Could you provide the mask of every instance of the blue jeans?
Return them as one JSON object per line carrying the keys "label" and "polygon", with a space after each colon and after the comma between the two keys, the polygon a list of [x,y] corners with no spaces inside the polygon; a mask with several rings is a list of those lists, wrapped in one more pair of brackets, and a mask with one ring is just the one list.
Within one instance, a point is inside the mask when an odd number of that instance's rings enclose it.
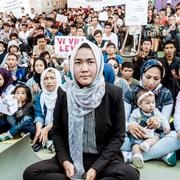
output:
{"label": "blue jeans", "polygon": [[21,132],[24,126],[33,126],[33,120],[31,116],[26,115],[26,116],[23,117],[20,121],[16,122],[16,118],[13,116],[7,116],[7,121],[11,126],[11,128],[9,130],[12,136],[14,136],[16,133]]}
{"label": "blue jeans", "polygon": [[[177,137],[177,133],[175,131],[171,131],[170,133],[166,135],[155,144],[152,146],[148,152],[144,152],[143,155],[143,157],[145,161],[155,159],[157,159],[171,152],[176,151],[179,149],[180,149],[180,141]],[[128,136],[126,136],[125,139],[125,141],[121,149],[123,151],[132,151],[131,145],[132,146],[131,142]]]}
{"label": "blue jeans", "polygon": [[4,133],[5,132],[9,129],[9,125],[6,120],[4,117],[4,119],[0,118],[0,133]]}

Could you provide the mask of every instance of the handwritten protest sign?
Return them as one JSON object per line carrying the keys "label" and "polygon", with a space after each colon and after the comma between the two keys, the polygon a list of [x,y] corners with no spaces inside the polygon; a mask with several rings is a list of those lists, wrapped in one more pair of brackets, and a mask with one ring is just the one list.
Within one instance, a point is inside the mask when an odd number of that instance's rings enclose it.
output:
{"label": "handwritten protest sign", "polygon": [[6,114],[7,115],[11,115],[15,113],[18,109],[18,104],[17,99],[15,99],[14,100],[13,95],[9,95],[7,96],[3,97],[5,98],[0,98],[0,113]]}
{"label": "handwritten protest sign", "polygon": [[56,21],[66,23],[68,19],[66,18],[68,17],[60,14],[57,14],[56,17]]}
{"label": "handwritten protest sign", "polygon": [[70,36],[56,36],[55,39],[55,53],[57,57],[63,58],[67,58],[69,56],[76,45],[77,44],[82,41],[86,39],[86,37]]}
{"label": "handwritten protest sign", "polygon": [[125,13],[126,11],[125,18],[125,25],[127,26],[142,25],[146,25],[147,23],[148,4],[148,1],[146,0],[126,0],[126,8]]}

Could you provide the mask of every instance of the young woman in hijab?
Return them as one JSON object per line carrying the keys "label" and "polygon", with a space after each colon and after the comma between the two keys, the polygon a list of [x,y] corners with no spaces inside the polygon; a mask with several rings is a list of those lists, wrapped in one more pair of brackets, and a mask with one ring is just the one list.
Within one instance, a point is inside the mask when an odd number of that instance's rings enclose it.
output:
{"label": "young woman in hijab", "polygon": [[41,84],[42,92],[36,97],[35,106],[35,119],[34,121],[36,128],[35,136],[33,140],[33,144],[41,144],[44,146],[46,145],[47,149],[48,148],[52,146],[52,140],[48,141],[50,139],[51,139],[50,135],[50,131],[52,127],[53,118],[53,114],[56,100],[57,96],[57,90],[61,83],[60,72],[53,68],[48,68],[42,73],[41,78]]}
{"label": "young woman in hijab", "polygon": [[[125,106],[126,122],[127,132],[136,138],[137,137],[143,139],[145,138],[145,132],[142,126],[135,123],[130,125],[128,122],[130,117],[131,111],[137,108],[136,94],[142,89],[146,89],[152,91],[155,95],[156,106],[163,115],[165,119],[169,122],[173,107],[173,98],[171,92],[160,83],[162,79],[164,74],[164,69],[161,63],[155,59],[151,59],[146,61],[141,68],[141,84],[139,87],[138,85],[133,87],[130,92],[126,93],[125,98]],[[177,138],[177,135],[175,131],[171,131],[170,133],[166,135],[156,143],[156,144],[152,146],[148,152],[142,154],[145,161],[147,160],[156,159],[162,158],[168,165],[172,166],[176,166],[176,159],[174,151],[180,149],[180,142]],[[159,128],[160,124],[159,120],[155,116],[148,120],[148,128],[153,129]],[[131,144],[130,139],[126,136],[125,142],[122,148],[123,151],[131,151]],[[125,154],[126,159],[130,158],[131,154]]]}
{"label": "young woman in hijab", "polygon": [[32,94],[34,98],[33,97],[33,100],[40,91],[41,89],[40,78],[41,80],[41,75],[43,72],[47,67],[47,65],[46,60],[45,60],[41,58],[37,58],[37,60],[36,58],[33,64],[33,70],[34,68],[33,75],[29,80],[28,80],[26,84],[31,90]]}
{"label": "young woman in hijab", "polygon": [[[11,94],[12,90],[13,92],[14,86],[13,84],[12,86],[13,80],[11,74],[9,71],[3,68],[0,68],[0,100],[4,98],[6,96],[10,94]],[[8,127],[8,123],[6,122],[5,117],[3,113],[0,113],[0,133],[2,133],[6,131],[7,131]]]}
{"label": "young woman in hijab", "polygon": [[123,156],[119,149],[122,145],[124,141],[125,131],[125,119],[123,101],[122,90],[118,87],[105,83],[103,76],[103,71],[104,63],[102,54],[99,48],[94,44],[87,40],[84,41],[79,43],[73,50],[70,61],[70,69],[72,76],[72,80],[67,83],[63,88],[64,89],[58,88],[58,95],[54,112],[54,119],[52,131],[52,135],[55,147],[56,155],[55,157],[49,160],[39,162],[27,168],[24,173],[24,180],[38,180],[42,179],[47,180],[59,180],[74,179],[97,180],[139,180],[139,174],[137,170],[123,162]]}

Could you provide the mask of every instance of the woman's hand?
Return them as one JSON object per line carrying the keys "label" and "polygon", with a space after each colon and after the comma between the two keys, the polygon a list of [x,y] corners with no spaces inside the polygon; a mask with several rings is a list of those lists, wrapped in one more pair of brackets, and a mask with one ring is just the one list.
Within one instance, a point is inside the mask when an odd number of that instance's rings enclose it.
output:
{"label": "woman's hand", "polygon": [[149,129],[156,129],[160,128],[161,124],[158,117],[154,116],[152,117],[151,117],[147,120],[147,124]]}
{"label": "woman's hand", "polygon": [[36,131],[35,136],[33,140],[33,145],[36,143],[39,138],[41,134],[41,130],[43,125],[41,124],[43,123],[37,122],[36,125]]}
{"label": "woman's hand", "polygon": [[41,90],[40,89],[38,84],[33,84],[32,87],[32,91],[33,93],[37,93]]}
{"label": "woman's hand", "polygon": [[169,133],[171,129],[169,128],[165,128],[163,129],[164,133],[164,134],[168,134]]}
{"label": "woman's hand", "polygon": [[48,140],[48,135],[49,129],[46,127],[48,126],[44,127],[45,128],[41,129],[40,137],[39,135],[39,141],[43,144],[41,145],[45,145],[45,144]]}
{"label": "woman's hand", "polygon": [[138,139],[138,138],[142,139],[146,138],[146,135],[143,127],[136,123],[131,123],[128,125],[128,129],[131,134],[136,138]]}
{"label": "woman's hand", "polygon": [[66,176],[71,179],[71,178],[74,174],[74,166],[71,162],[67,161],[63,161],[63,163],[62,164],[65,170]]}
{"label": "woman's hand", "polygon": [[95,169],[91,168],[87,171],[86,178],[85,180],[95,180],[96,179],[97,171]]}

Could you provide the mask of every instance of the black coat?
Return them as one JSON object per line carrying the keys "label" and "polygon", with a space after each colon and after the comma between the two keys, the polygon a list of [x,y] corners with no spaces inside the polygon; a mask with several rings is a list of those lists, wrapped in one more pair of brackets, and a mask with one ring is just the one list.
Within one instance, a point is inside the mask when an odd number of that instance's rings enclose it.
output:
{"label": "black coat", "polygon": [[[103,170],[105,166],[113,160],[117,159],[118,160],[123,161],[123,157],[120,149],[124,141],[125,133],[125,121],[124,104],[123,100],[122,91],[119,87],[106,83],[105,90],[105,94],[100,105],[95,109],[95,126],[96,142],[97,148],[99,152],[99,156],[91,167],[99,171]],[[58,90],[58,95],[54,112],[54,119],[52,131],[52,138],[54,142],[56,153],[56,157],[60,164],[66,160],[73,162],[70,157],[68,141],[68,120],[67,103],[66,94],[60,87]]]}

